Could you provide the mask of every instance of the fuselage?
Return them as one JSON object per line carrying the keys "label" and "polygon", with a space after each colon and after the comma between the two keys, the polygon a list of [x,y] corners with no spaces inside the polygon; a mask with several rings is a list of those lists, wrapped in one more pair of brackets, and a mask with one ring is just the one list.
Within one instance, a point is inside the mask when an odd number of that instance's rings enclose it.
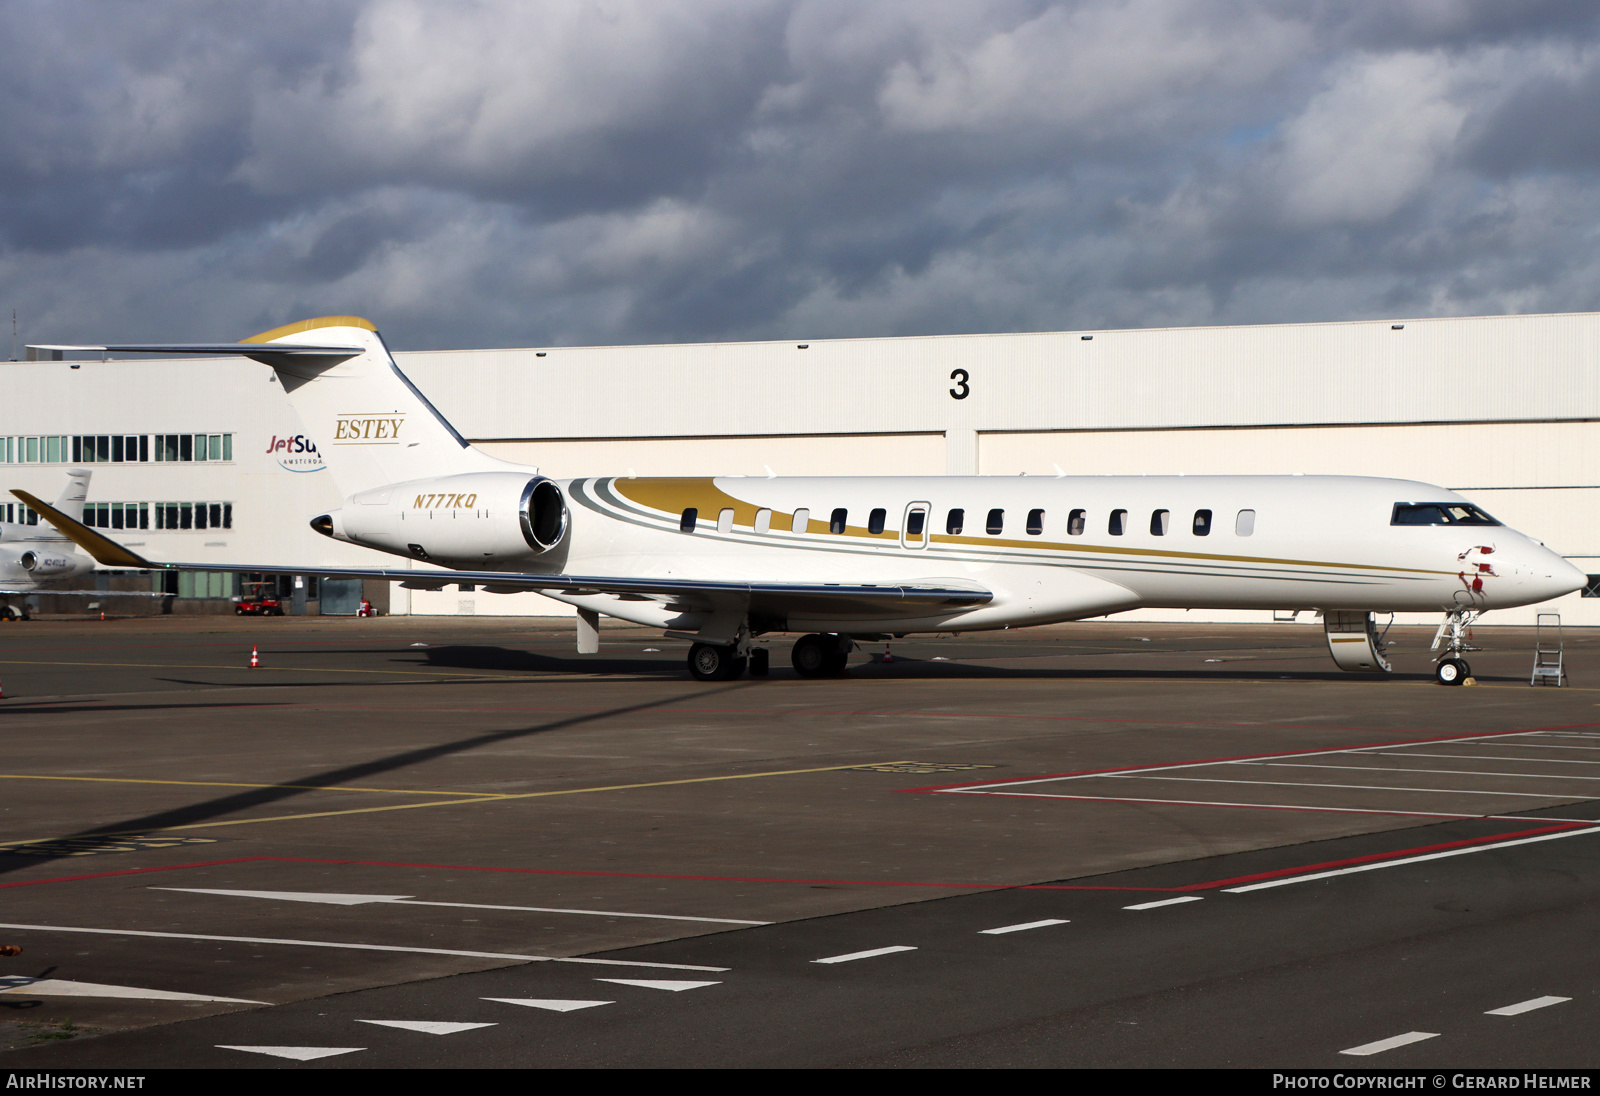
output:
{"label": "fuselage", "polygon": [[[989,605],[873,624],[884,631],[996,628],[1084,618],[1135,608],[1293,609],[1432,612],[1466,608],[1486,610],[1541,602],[1582,587],[1584,575],[1543,545],[1499,523],[1396,524],[1396,505],[1471,503],[1454,492],[1416,481],[1359,477],[1277,476],[1065,477],[795,478],[596,478],[562,481],[572,520],[566,550],[532,568],[572,573],[701,579],[902,584],[936,580],[964,580],[994,591]],[[577,595],[562,599],[649,626],[683,627],[672,606]],[[783,620],[784,631],[839,626],[836,618]]]}

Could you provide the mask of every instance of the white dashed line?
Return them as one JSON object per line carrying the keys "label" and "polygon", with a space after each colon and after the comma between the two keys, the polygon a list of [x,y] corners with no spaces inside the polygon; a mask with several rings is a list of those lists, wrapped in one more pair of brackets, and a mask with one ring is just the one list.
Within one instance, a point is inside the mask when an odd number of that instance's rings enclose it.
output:
{"label": "white dashed line", "polygon": [[881,948],[868,950],[819,959],[810,961],[815,964],[836,964],[901,952],[917,950],[914,946],[890,946]]}
{"label": "white dashed line", "polygon": [[1201,896],[1190,895],[1180,897],[1161,900],[1122,907],[1126,910],[1145,910],[1202,900]]}
{"label": "white dashed line", "polygon": [[1431,1033],[1414,1031],[1400,1035],[1340,1051],[1341,1054],[1356,1056],[1369,1056],[1414,1043],[1437,1037],[1438,1033]]}
{"label": "white dashed line", "polygon": [[1485,1015],[1506,1016],[1513,1016],[1565,1002],[1570,1001],[1570,997],[1552,996],[1543,996],[1499,1008],[1486,1011]]}
{"label": "white dashed line", "polygon": [[1064,919],[1046,919],[1036,921],[1005,926],[983,930],[979,930],[980,934],[993,935],[998,935],[1069,923],[1071,921]]}

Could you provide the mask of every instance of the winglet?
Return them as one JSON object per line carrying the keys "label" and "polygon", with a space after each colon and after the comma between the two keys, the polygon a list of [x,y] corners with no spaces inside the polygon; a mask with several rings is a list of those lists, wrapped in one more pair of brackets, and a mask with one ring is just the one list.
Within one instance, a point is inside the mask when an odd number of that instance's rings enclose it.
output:
{"label": "winglet", "polygon": [[165,569],[164,565],[150,562],[95,530],[84,525],[26,491],[14,489],[10,492],[36,511],[66,536],[86,551],[100,564],[111,567],[149,569]]}

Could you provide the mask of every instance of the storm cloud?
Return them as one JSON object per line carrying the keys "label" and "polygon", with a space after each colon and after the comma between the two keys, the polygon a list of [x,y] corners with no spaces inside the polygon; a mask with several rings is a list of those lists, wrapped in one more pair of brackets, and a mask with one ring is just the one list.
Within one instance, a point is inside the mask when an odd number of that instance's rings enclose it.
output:
{"label": "storm cloud", "polygon": [[876,0],[614,0],[534,4],[409,0],[141,3],[118,0],[8,0],[0,17],[0,307],[18,309],[25,341],[233,338],[308,315],[351,312],[374,319],[397,348],[619,343],[1269,322],[1600,309],[1600,5],[1570,0],[1389,0],[1371,5],[1301,0]]}

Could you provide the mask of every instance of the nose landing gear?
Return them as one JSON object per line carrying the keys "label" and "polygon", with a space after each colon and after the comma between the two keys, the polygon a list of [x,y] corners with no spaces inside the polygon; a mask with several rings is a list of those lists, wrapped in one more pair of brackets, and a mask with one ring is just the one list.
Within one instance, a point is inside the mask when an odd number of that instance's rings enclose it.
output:
{"label": "nose landing gear", "polygon": [[1480,610],[1459,608],[1447,613],[1433,640],[1430,651],[1440,652],[1436,657],[1436,679],[1440,685],[1460,686],[1471,677],[1470,665],[1461,656],[1463,652],[1482,650],[1472,644],[1470,627],[1480,614]]}

